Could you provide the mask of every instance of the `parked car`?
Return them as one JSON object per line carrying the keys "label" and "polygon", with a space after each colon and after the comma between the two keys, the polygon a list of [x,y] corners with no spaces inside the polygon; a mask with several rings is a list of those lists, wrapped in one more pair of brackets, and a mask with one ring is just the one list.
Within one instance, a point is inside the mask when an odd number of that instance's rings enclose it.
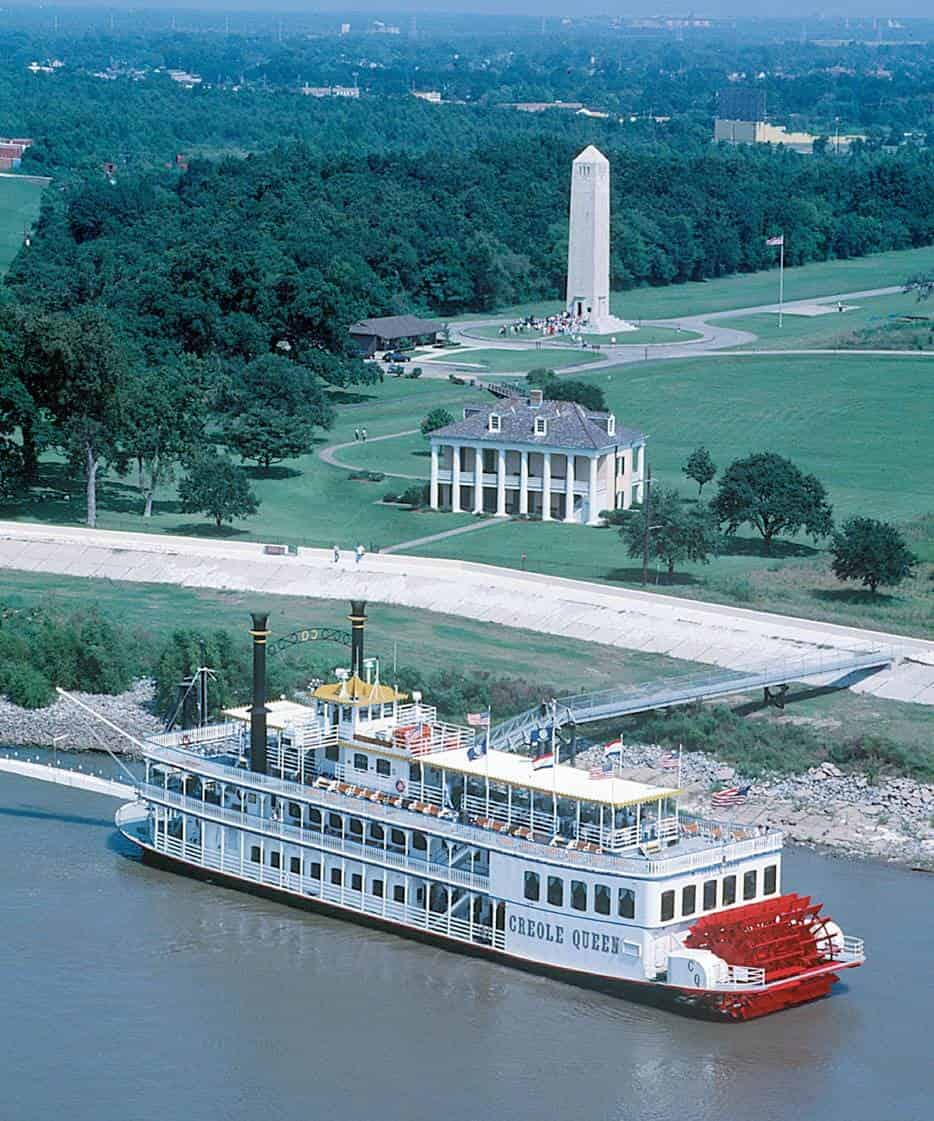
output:
{"label": "parked car", "polygon": [[384,355],[384,361],[395,363],[404,363],[408,361],[408,356],[398,351],[390,352]]}

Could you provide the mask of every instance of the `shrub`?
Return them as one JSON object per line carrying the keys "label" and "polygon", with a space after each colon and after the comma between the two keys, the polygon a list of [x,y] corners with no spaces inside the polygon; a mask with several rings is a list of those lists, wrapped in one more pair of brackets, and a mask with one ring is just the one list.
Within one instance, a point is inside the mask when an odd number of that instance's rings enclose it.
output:
{"label": "shrub", "polygon": [[0,671],[4,691],[9,701],[24,708],[35,709],[44,707],[54,699],[54,693],[51,681],[40,671],[27,663],[19,663],[3,667]]}
{"label": "shrub", "polygon": [[401,503],[414,507],[420,507],[428,504],[430,500],[430,483],[417,483],[409,486],[399,495],[397,500]]}

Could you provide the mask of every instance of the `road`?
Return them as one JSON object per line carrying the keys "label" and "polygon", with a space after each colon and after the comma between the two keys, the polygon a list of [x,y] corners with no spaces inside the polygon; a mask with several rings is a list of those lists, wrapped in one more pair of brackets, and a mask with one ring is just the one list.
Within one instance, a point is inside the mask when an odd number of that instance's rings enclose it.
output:
{"label": "road", "polygon": [[265,556],[261,544],[0,521],[0,568],[116,580],[345,600],[355,598],[489,621],[494,642],[496,626],[513,627],[620,647],[622,659],[628,649],[665,654],[678,659],[738,669],[786,659],[790,663],[824,652],[889,648],[902,660],[896,667],[853,684],[854,689],[881,697],[934,705],[934,642],[594,583],[458,561],[402,555],[367,554],[358,566],[348,560],[334,564],[330,550],[301,548],[296,556]]}

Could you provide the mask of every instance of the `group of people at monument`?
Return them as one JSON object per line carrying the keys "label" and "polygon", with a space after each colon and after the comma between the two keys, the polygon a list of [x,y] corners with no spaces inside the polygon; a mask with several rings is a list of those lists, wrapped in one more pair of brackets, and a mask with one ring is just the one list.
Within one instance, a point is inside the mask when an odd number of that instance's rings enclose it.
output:
{"label": "group of people at monument", "polygon": [[589,318],[576,316],[567,310],[562,313],[541,318],[530,315],[502,325],[497,333],[502,337],[513,335],[521,335],[533,332],[545,337],[565,336],[576,337],[589,326]]}

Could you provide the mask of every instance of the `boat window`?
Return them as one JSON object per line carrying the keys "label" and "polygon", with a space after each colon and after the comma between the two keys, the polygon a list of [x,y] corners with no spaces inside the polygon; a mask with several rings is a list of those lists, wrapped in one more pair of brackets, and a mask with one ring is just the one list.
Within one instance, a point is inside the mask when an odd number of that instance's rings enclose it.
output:
{"label": "boat window", "polygon": [[295,818],[301,818],[301,807],[298,803],[292,802],[288,802],[288,811],[289,815]]}
{"label": "boat window", "polygon": [[397,885],[399,884],[393,886],[393,898],[396,903],[405,904],[406,900],[406,892],[405,885]]}
{"label": "boat window", "polygon": [[320,862],[312,862],[310,866],[310,870],[309,872],[310,878],[320,880],[321,878],[321,866]]}
{"label": "boat window", "polygon": [[413,831],[411,842],[411,847],[416,850],[425,851],[427,850],[427,839],[425,835],[418,831]]}
{"label": "boat window", "polygon": [[709,880],[704,882],[703,889],[703,910],[707,911],[715,908],[717,899],[717,880]]}
{"label": "boat window", "polygon": [[377,841],[382,841],[384,838],[384,831],[383,826],[375,822],[370,824],[370,836]]}
{"label": "boat window", "polygon": [[309,825],[315,828],[320,828],[322,819],[321,816],[321,811],[315,808],[309,808],[309,812],[308,817]]}
{"label": "boat window", "polygon": [[579,911],[585,911],[587,908],[587,885],[581,881],[571,880],[571,891],[570,895],[572,908]]}
{"label": "boat window", "polygon": [[421,780],[421,769],[419,764],[412,763],[410,766],[409,782],[414,783],[419,783]]}
{"label": "boat window", "polygon": [[342,882],[342,870],[337,867],[333,867],[330,874],[331,883],[335,885],[340,886]]}
{"label": "boat window", "polygon": [[396,828],[391,828],[390,839],[393,845],[404,847],[405,845],[405,835],[403,831]]}
{"label": "boat window", "polygon": [[384,717],[391,717],[393,714],[393,702],[388,702],[383,704],[382,709],[382,713]]}
{"label": "boat window", "polygon": [[730,905],[734,903],[736,899],[736,875],[730,875],[723,878],[722,895],[722,901],[723,905]]}
{"label": "boat window", "polygon": [[355,837],[362,837],[364,829],[363,822],[361,819],[351,818],[349,824],[349,832]]}
{"label": "boat window", "polygon": [[594,908],[597,913],[605,915],[610,915],[611,900],[611,896],[609,887],[599,883],[594,885]]}
{"label": "boat window", "polygon": [[618,894],[618,913],[619,917],[631,919],[635,917],[635,894],[633,889],[624,888],[620,888]]}
{"label": "boat window", "polygon": [[752,870],[745,873],[743,879],[743,896],[744,900],[748,900],[752,899],[756,896],[757,888],[757,870]]}
{"label": "boat window", "polygon": [[325,750],[325,756],[326,760],[334,762],[339,761],[340,755],[340,750],[338,745],[326,745]]}
{"label": "boat window", "polygon": [[359,771],[367,771],[369,768],[369,757],[363,753],[354,753],[354,768]]}
{"label": "boat window", "polygon": [[260,847],[257,845],[252,845],[250,851],[250,861],[258,863],[260,860]]}
{"label": "boat window", "polygon": [[362,876],[358,872],[351,875],[351,889],[357,891],[362,891]]}
{"label": "boat window", "polygon": [[547,898],[550,905],[557,906],[563,906],[563,880],[559,877],[549,876],[547,883]]}
{"label": "boat window", "polygon": [[340,814],[334,813],[329,813],[328,818],[328,828],[341,833],[343,826],[343,822]]}
{"label": "boat window", "polygon": [[670,921],[674,917],[675,901],[675,892],[672,890],[668,890],[662,893],[661,897],[660,918],[662,922]]}
{"label": "boat window", "polygon": [[382,898],[384,893],[384,885],[382,880],[377,879],[372,882],[372,895],[378,898]]}
{"label": "boat window", "polygon": [[777,888],[777,865],[772,865],[764,868],[763,881],[763,894],[773,894]]}
{"label": "boat window", "polygon": [[290,857],[290,873],[300,875],[301,873],[301,858],[296,856]]}
{"label": "boat window", "polygon": [[276,850],[269,853],[269,863],[272,868],[279,869],[281,866],[281,853],[277,850]]}
{"label": "boat window", "polygon": [[540,878],[539,874],[530,871],[526,871],[524,877],[524,898],[531,901],[540,901]]}
{"label": "boat window", "polygon": [[682,903],[681,910],[682,916],[692,915],[695,911],[696,907],[696,885],[685,885],[682,891]]}
{"label": "boat window", "polygon": [[391,772],[391,766],[389,760],[385,759],[376,759],[376,773],[383,776],[389,776]]}

